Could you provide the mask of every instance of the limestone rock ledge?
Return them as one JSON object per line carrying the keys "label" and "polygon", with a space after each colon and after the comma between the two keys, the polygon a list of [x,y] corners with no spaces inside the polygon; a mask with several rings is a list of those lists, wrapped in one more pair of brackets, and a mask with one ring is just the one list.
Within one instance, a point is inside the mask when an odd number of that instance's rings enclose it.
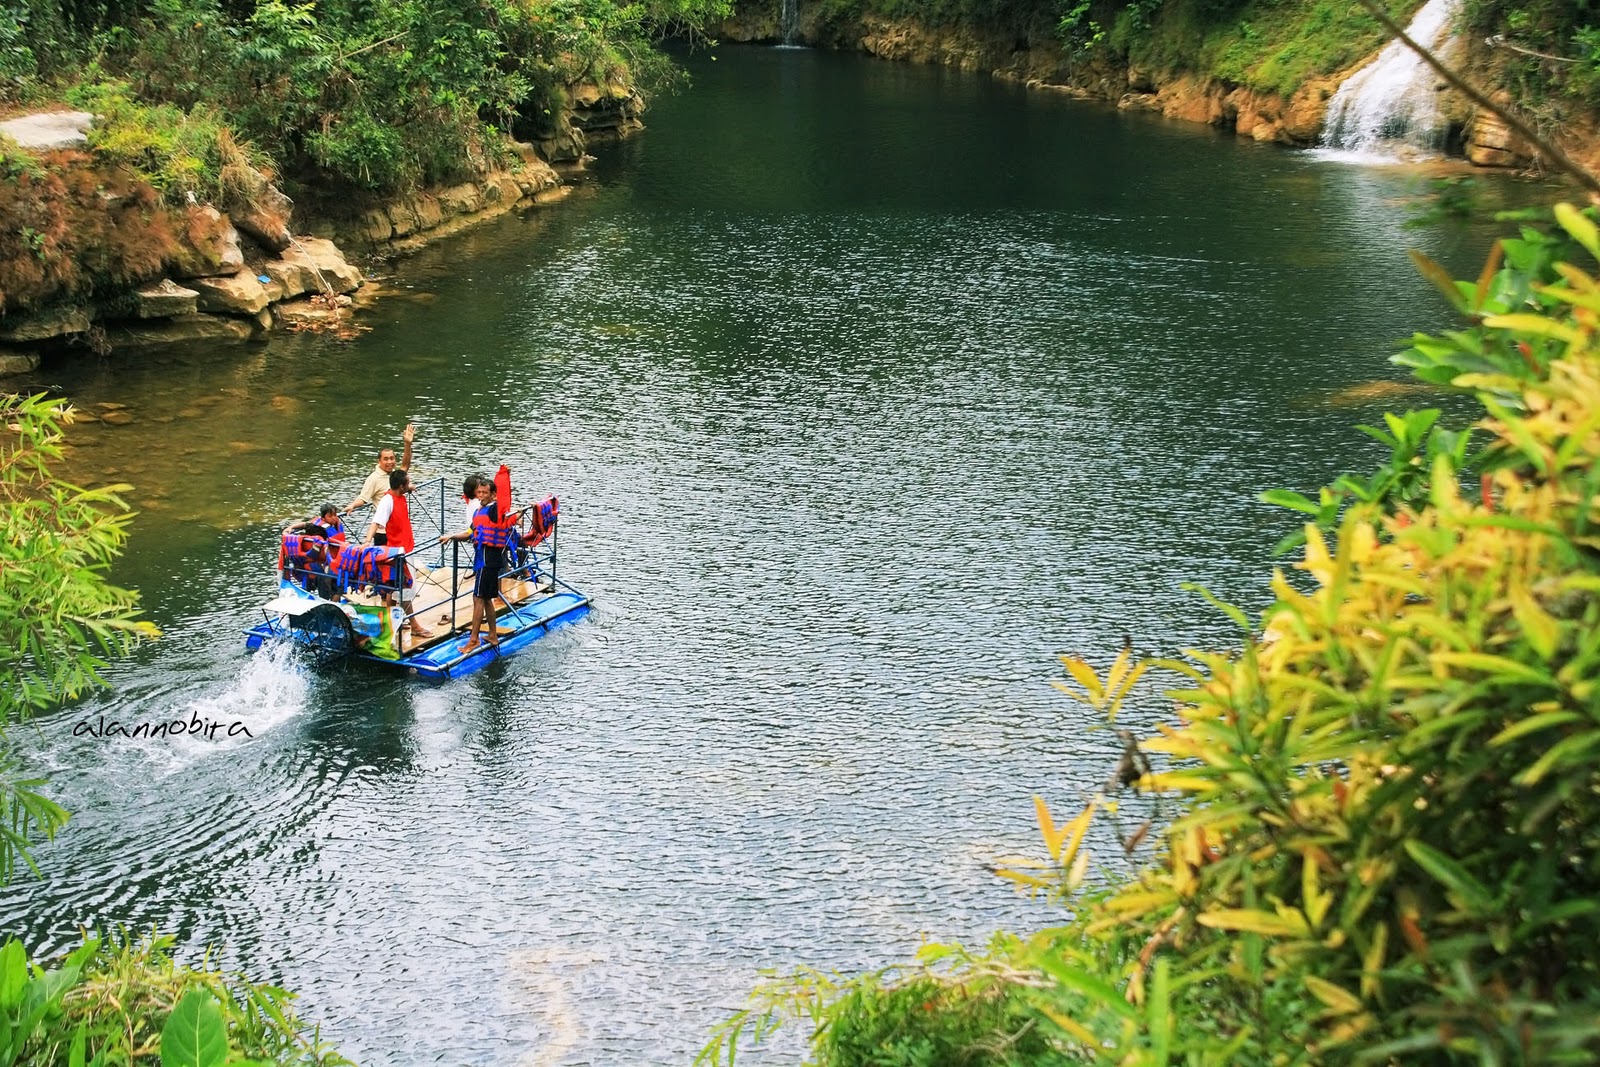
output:
{"label": "limestone rock ledge", "polygon": [[[103,351],[197,342],[242,341],[260,337],[274,325],[271,317],[262,314],[270,305],[318,292],[331,299],[361,287],[365,278],[330,240],[307,236],[293,239],[281,255],[245,265],[243,258],[215,260],[210,267],[233,265],[233,273],[184,278],[182,284],[167,276],[139,287],[126,297],[97,304],[60,304],[33,312],[0,317],[0,376],[28,373],[39,365],[38,348],[51,349],[80,343]],[[211,220],[212,208],[203,214],[209,232],[232,231],[223,215]]]}
{"label": "limestone rock ledge", "polygon": [[[258,208],[247,223],[208,205],[192,205],[178,214],[177,251],[165,260],[163,274],[117,297],[95,303],[68,301],[0,316],[0,378],[32,373],[51,351],[82,345],[101,351],[145,348],[170,344],[235,342],[259,339],[278,326],[305,327],[349,314],[350,295],[364,285],[365,277],[335,242],[368,252],[409,250],[516,207],[551,204],[566,190],[556,172],[530,145],[516,145],[520,159],[515,169],[493,173],[478,181],[423,192],[370,209],[351,221],[314,223],[318,235],[288,236],[288,200],[263,191],[255,198]],[[623,114],[613,95],[613,113]]]}
{"label": "limestone rock ledge", "polygon": [[476,223],[515,208],[543,202],[542,195],[561,184],[561,178],[530,144],[515,144],[520,159],[515,169],[491,173],[480,180],[427,191],[371,207],[352,218],[324,221],[317,229],[322,236],[338,241],[341,246],[368,251],[408,251]]}

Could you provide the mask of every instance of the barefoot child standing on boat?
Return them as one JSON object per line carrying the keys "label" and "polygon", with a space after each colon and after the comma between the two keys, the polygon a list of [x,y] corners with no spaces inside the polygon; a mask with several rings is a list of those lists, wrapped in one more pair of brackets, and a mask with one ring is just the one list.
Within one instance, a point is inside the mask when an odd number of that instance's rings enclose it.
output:
{"label": "barefoot child standing on boat", "polygon": [[481,479],[477,491],[480,507],[473,515],[471,535],[476,550],[473,607],[467,640],[460,651],[464,654],[479,647],[479,626],[485,625],[485,642],[492,647],[499,647],[499,635],[496,625],[494,599],[500,595],[500,579],[504,564],[506,544],[515,524],[502,518],[502,512],[510,510],[509,491],[504,501],[500,500],[497,482],[502,482],[509,488],[509,473],[504,466],[495,481]]}

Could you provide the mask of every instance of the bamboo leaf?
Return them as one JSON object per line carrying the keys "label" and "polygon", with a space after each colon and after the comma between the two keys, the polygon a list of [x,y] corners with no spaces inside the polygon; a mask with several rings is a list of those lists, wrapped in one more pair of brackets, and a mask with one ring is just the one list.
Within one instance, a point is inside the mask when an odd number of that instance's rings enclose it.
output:
{"label": "bamboo leaf", "polygon": [[1272,489],[1259,494],[1257,499],[1262,503],[1287,508],[1314,516],[1319,516],[1322,510],[1320,506],[1301,493],[1280,489]]}
{"label": "bamboo leaf", "polygon": [[1542,608],[1527,589],[1513,589],[1510,597],[1514,616],[1534,649],[1543,660],[1548,661],[1554,657],[1561,635],[1561,627],[1558,621]]}
{"label": "bamboo leaf", "polygon": [[1487,889],[1464,867],[1445,854],[1419,841],[1405,841],[1404,849],[1421,868],[1474,911],[1483,911],[1491,908],[1493,898]]}
{"label": "bamboo leaf", "polygon": [[1587,762],[1586,758],[1591,750],[1600,747],[1600,730],[1593,730],[1569,737],[1553,746],[1533,765],[1513,779],[1516,784],[1526,786],[1536,785],[1557,766],[1565,761],[1575,765]]}
{"label": "bamboo leaf", "polygon": [[1463,652],[1435,652],[1431,658],[1434,662],[1480,671],[1490,675],[1502,675],[1507,680],[1514,680],[1551,688],[1559,688],[1556,680],[1550,673],[1508,658],[1485,653]]}
{"label": "bamboo leaf", "polygon": [[1066,827],[1057,828],[1052,819],[1046,803],[1043,798],[1036,795],[1034,799],[1037,820],[1048,853],[1053,860],[1059,861],[1061,847],[1066,833]]}
{"label": "bamboo leaf", "polygon": [[1308,975],[1304,979],[1305,988],[1335,1015],[1343,1015],[1356,1013],[1362,1010],[1363,1004],[1359,997],[1335,983],[1313,976]]}
{"label": "bamboo leaf", "polygon": [[1064,866],[1071,865],[1076,857],[1092,819],[1096,805],[1092,802],[1065,827],[1066,835],[1066,842],[1058,861]]}
{"label": "bamboo leaf", "polygon": [[1138,787],[1145,792],[1161,792],[1170,790],[1188,792],[1201,792],[1215,789],[1218,783],[1214,780],[1200,775],[1175,772],[1165,772],[1142,776],[1138,781]]}
{"label": "bamboo leaf", "polygon": [[1086,1049],[1095,1049],[1100,1047],[1102,1043],[1100,1038],[1076,1021],[1046,1004],[1035,1004],[1039,1011],[1055,1025],[1085,1046]]}
{"label": "bamboo leaf", "polygon": [[1165,1067],[1171,1054],[1170,962],[1165,956],[1156,959],[1147,1007],[1147,1026],[1149,1034],[1154,1067]]}
{"label": "bamboo leaf", "polygon": [[1103,690],[1099,677],[1091,666],[1079,658],[1063,656],[1061,661],[1073,679],[1079,683],[1088,695],[1088,702],[1097,706],[1103,697]]}
{"label": "bamboo leaf", "polygon": [[1288,938],[1307,938],[1311,933],[1303,917],[1291,912],[1287,914],[1256,909],[1223,909],[1200,913],[1196,918],[1200,924],[1217,929],[1256,933],[1266,936]]}
{"label": "bamboo leaf", "polygon": [[1537,714],[1521,720],[1502,730],[1489,740],[1488,747],[1493,748],[1502,746],[1529,734],[1553,727],[1584,720],[1584,716],[1576,712],[1568,711],[1555,711]]}
{"label": "bamboo leaf", "polygon": [[1542,315],[1523,313],[1488,316],[1484,320],[1484,326],[1555,339],[1570,345],[1579,342],[1579,334],[1577,330],[1565,324]]}
{"label": "bamboo leaf", "polygon": [[1082,995],[1126,1020],[1138,1021],[1138,1012],[1113,986],[1098,977],[1069,966],[1051,955],[1043,954],[1038,959],[1039,966],[1062,986]]}

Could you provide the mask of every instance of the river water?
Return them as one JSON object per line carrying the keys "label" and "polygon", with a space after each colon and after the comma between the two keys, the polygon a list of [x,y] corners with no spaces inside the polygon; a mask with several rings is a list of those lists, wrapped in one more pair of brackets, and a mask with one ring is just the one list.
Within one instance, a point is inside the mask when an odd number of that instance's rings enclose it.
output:
{"label": "river water", "polygon": [[[300,991],[302,1012],[361,1064],[683,1064],[765,967],[860,968],[906,958],[924,938],[979,941],[995,928],[1037,928],[1059,913],[1015,894],[985,868],[996,857],[1039,852],[1029,798],[1039,792],[1067,811],[1108,774],[1116,744],[1050,683],[1065,651],[1106,663],[1126,641],[1152,655],[1229,641],[1229,625],[1182,582],[1258,608],[1288,515],[1253,502],[1266,487],[1309,488],[1376,459],[1348,390],[1403,377],[1385,361],[1395,339],[1446,324],[1443,307],[1403,256],[1414,243],[1469,270],[1489,237],[1475,229],[1403,230],[1415,175],[1350,167],[972,77],[799,50],[727,49],[691,60],[696,87],[655,107],[646,134],[604,154],[565,204],[485,224],[402,263],[357,340],[282,335],[263,346],[70,361],[51,372],[80,405],[122,404],[132,423],[75,428],[71,464],[80,479],[130,481],[141,516],[118,579],[138,589],[165,637],[107,673],[114,689],[50,716],[16,741],[75,815],[63,837],[39,853],[45,876],[5,889],[0,919],[44,952],[69,943],[80,924],[158,925],[186,946]],[[328,498],[343,504],[408,418],[418,425],[416,473],[453,477],[508,461],[520,486],[562,498],[562,574],[596,599],[591,617],[472,678],[435,686],[357,669],[315,677],[272,655],[247,656],[239,634],[269,590],[276,524]],[[250,737],[169,743],[74,737],[77,722],[182,717],[243,724]],[[1130,715],[1143,725],[1166,710],[1154,691]]]}

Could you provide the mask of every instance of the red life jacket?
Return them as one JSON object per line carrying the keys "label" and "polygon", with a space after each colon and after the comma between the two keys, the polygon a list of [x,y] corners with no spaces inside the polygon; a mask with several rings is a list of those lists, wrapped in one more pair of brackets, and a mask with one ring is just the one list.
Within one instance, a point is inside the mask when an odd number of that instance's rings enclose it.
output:
{"label": "red life jacket", "polygon": [[478,510],[472,517],[472,541],[478,547],[505,548],[508,538],[514,527],[508,524],[503,526],[496,518],[492,518],[485,513],[490,509],[486,507]]}
{"label": "red life jacket", "polygon": [[559,508],[557,497],[550,497],[535,507],[530,507],[527,512],[529,518],[530,528],[528,533],[523,539],[524,544],[531,547],[540,544],[554,528],[557,519]]}
{"label": "red life jacket", "polygon": [[405,495],[392,489],[386,494],[393,499],[393,507],[384,531],[388,545],[401,548],[408,553],[414,551],[415,547],[414,537],[411,525]]}

